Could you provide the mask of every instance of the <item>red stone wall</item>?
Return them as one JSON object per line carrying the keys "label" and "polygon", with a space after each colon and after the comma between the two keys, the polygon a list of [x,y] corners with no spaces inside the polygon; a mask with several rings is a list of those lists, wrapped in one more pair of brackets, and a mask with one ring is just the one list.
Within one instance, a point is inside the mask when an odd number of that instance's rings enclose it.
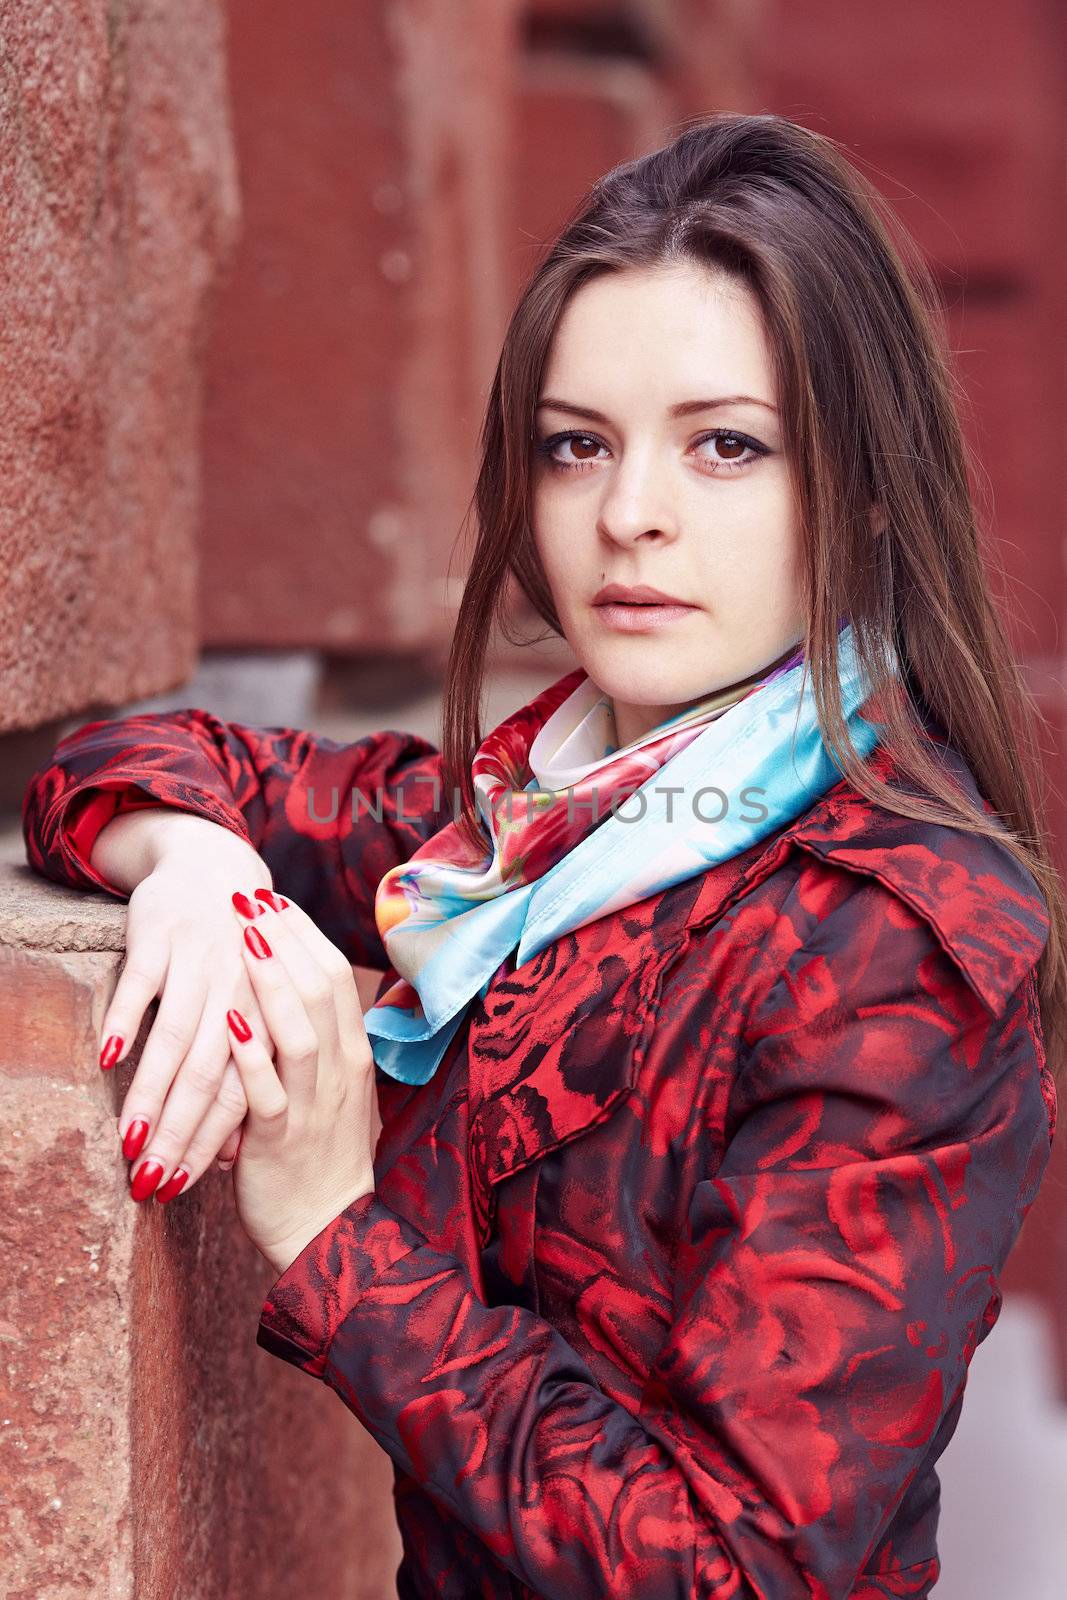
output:
{"label": "red stone wall", "polygon": [[303,646],[339,651],[446,649],[463,563],[453,552],[471,489],[479,406],[498,354],[505,313],[504,251],[511,234],[512,173],[509,117],[515,0],[475,0],[460,8],[442,1],[329,0],[230,0],[230,78],[246,224],[209,352],[201,625],[205,644]]}
{"label": "red stone wall", "polygon": [[220,0],[188,0],[180,7],[120,0],[6,0],[0,14],[0,560],[0,731],[34,726],[97,700],[114,702],[166,688],[190,676],[198,646],[196,572],[199,501],[200,342],[210,290],[234,235],[238,204],[224,86],[224,43]]}
{"label": "red stone wall", "polygon": [[4,1217],[0,1309],[0,1589],[6,1600],[162,1600],[315,1595],[317,1600],[389,1600],[400,1550],[391,1501],[392,1468],[386,1455],[327,1389],[257,1348],[254,1331],[273,1274],[236,1221],[229,1177],[212,1168],[178,1204],[133,1203],[116,1120],[155,1012],[154,1003],[127,1062],[109,1074],[99,1071],[95,1042],[123,960],[125,906],[108,897],[42,884],[24,863],[18,832],[0,838],[0,1216]]}

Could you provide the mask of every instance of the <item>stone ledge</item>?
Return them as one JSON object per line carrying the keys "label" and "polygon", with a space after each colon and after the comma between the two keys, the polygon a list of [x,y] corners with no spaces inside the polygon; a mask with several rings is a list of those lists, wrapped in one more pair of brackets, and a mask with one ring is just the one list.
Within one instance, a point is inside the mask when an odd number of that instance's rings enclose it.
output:
{"label": "stone ledge", "polygon": [[240,1228],[229,1178],[213,1167],[168,1206],[131,1201],[116,1123],[155,1013],[152,1002],[127,1061],[106,1075],[97,1066],[97,1037],[122,964],[126,902],[96,891],[68,889],[32,871],[17,827],[0,835],[0,1197],[5,1246],[0,1281],[0,1497],[3,1506],[4,1593],[28,1597],[157,1600],[181,1592],[212,1600],[243,1593],[273,1595],[284,1572],[286,1592],[389,1600],[400,1550],[391,1499],[392,1469],[386,1454],[324,1387],[258,1349],[254,1334],[273,1274]]}
{"label": "stone ledge", "polygon": [[0,945],[51,952],[122,953],[125,947],[125,925],[127,902],[100,892],[71,888],[44,877],[27,864],[20,826],[0,831]]}

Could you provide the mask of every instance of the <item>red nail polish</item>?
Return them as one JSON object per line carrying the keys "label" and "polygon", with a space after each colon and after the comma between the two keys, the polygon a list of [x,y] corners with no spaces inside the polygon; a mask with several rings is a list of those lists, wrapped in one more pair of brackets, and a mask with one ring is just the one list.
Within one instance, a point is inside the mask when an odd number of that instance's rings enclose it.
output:
{"label": "red nail polish", "polygon": [[244,893],[237,891],[232,894],[231,898],[233,904],[240,914],[251,919],[263,913],[264,907],[257,903],[253,903]]}
{"label": "red nail polish", "polygon": [[102,1048],[99,1062],[101,1070],[110,1070],[116,1063],[124,1042],[123,1036],[110,1035]]}
{"label": "red nail polish", "polygon": [[165,1204],[179,1193],[189,1177],[189,1173],[183,1168],[178,1168],[168,1181],[156,1191],[155,1198],[158,1203]]}
{"label": "red nail polish", "polygon": [[261,959],[273,955],[270,946],[257,928],[251,925],[244,929],[244,939],[255,956]]}
{"label": "red nail polish", "polygon": [[257,888],[254,892],[255,897],[274,910],[280,911],[288,907],[290,903],[286,898],[269,889],[263,888]]}
{"label": "red nail polish", "polygon": [[140,1201],[149,1197],[158,1185],[164,1170],[164,1164],[156,1159],[144,1162],[138,1169],[131,1184],[131,1195],[134,1200]]}
{"label": "red nail polish", "polygon": [[230,1027],[237,1039],[242,1042],[246,1042],[252,1038],[252,1032],[247,1022],[238,1010],[232,1009],[227,1012],[227,1020]]}
{"label": "red nail polish", "polygon": [[122,1144],[122,1151],[125,1158],[129,1161],[135,1160],[141,1151],[148,1133],[150,1124],[147,1119],[135,1119],[128,1128]]}

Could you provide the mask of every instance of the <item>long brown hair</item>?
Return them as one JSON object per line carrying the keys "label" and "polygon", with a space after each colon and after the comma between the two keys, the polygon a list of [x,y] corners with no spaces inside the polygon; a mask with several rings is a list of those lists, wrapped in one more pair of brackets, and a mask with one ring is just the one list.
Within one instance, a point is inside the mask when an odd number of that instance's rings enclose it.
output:
{"label": "long brown hair", "polygon": [[[692,261],[732,275],[751,287],[761,306],[775,363],[787,459],[791,462],[805,548],[806,655],[823,741],[841,771],[867,798],[901,815],[1000,837],[1032,874],[1046,898],[1052,926],[1038,969],[1044,1044],[1052,1068],[1067,1027],[1067,905],[1046,829],[1036,708],[1027,692],[990,587],[991,570],[1004,574],[981,546],[968,475],[972,469],[956,411],[964,398],[952,368],[933,279],[887,204],[832,140],[777,115],[722,113],[691,121],[668,145],[609,170],[579,204],[533,274],[511,317],[487,405],[473,505],[478,531],[450,653],[444,697],[442,742],[445,788],[461,797],[460,827],[472,843],[479,837],[469,763],[481,738],[480,703],[487,647],[494,624],[507,631],[505,592],[513,579],[552,632],[562,633],[532,536],[530,510],[535,407],[553,334],[570,294],[598,273]],[[860,758],[848,735],[837,682],[837,618],[851,618],[860,662],[876,691],[884,685],[884,641],[894,645],[905,692],[878,695],[883,742],[904,780],[932,801],[887,785]],[[993,816],[971,805],[925,749],[915,710],[923,702],[968,764]],[[872,529],[873,506],[882,512],[881,528]]]}

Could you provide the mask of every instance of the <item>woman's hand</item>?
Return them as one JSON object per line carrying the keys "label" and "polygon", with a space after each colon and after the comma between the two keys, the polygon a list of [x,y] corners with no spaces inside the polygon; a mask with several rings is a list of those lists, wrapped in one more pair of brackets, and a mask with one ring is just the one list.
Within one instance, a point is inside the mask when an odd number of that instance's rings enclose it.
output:
{"label": "woman's hand", "polygon": [[351,965],[301,908],[291,902],[252,921],[239,913],[234,895],[235,913],[244,928],[244,953],[249,979],[270,1037],[274,1055],[251,1032],[244,1017],[234,1008],[229,1009],[230,1046],[244,1089],[248,1111],[233,1174],[236,1205],[242,1227],[279,1275],[314,1237],[357,1198],[374,1190],[373,1167],[376,1097],[373,1060]]}
{"label": "woman's hand", "polygon": [[241,930],[236,927],[231,900],[232,884],[244,878],[269,893],[270,871],[251,847],[221,828],[205,822],[194,846],[183,833],[181,847],[164,854],[130,893],[126,924],[126,961],[102,1022],[101,1068],[113,1068],[130,1050],[151,1001],[159,996],[159,1006],[117,1119],[123,1157],[131,1163],[132,1198],[168,1200],[181,1190],[188,1191],[216,1157],[233,1158],[247,1108],[242,1085],[232,1058],[225,1013],[231,1005],[241,1009],[262,1041],[269,1037],[244,966]]}

